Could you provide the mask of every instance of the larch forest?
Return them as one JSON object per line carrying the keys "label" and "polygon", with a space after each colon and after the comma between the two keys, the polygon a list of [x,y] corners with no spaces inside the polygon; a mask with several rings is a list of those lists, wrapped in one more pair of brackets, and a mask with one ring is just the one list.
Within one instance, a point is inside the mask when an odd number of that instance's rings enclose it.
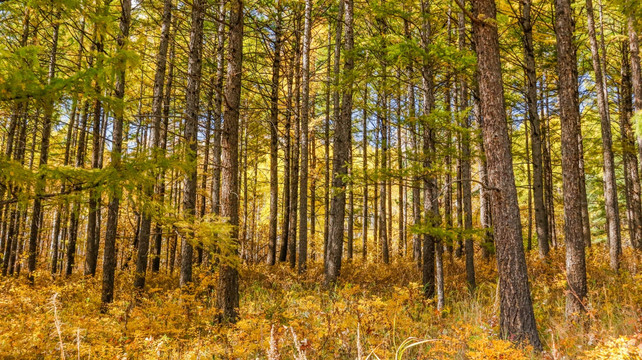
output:
{"label": "larch forest", "polygon": [[642,62],[642,4],[633,0],[0,0],[0,359],[642,359]]}

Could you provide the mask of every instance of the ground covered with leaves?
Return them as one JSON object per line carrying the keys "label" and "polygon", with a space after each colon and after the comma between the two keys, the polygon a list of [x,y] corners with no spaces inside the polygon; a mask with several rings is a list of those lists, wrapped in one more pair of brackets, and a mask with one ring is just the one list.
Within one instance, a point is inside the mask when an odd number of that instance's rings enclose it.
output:
{"label": "ground covered with leaves", "polygon": [[343,267],[341,282],[330,292],[320,286],[323,277],[321,265],[314,266],[304,275],[298,276],[285,265],[270,267],[264,265],[242,266],[241,319],[236,325],[222,325],[215,322],[216,313],[213,307],[215,276],[202,269],[198,270],[194,287],[178,290],[176,274],[150,277],[145,292],[139,293],[133,289],[131,271],[118,273],[116,301],[104,315],[100,311],[100,280],[78,276],[52,279],[45,271],[38,273],[33,288],[24,279],[4,278],[0,284],[0,358],[45,358],[120,359],[124,358],[203,359],[221,358],[256,359],[356,359],[538,359],[642,359],[642,271],[635,266],[640,263],[633,253],[626,252],[620,274],[610,272],[604,248],[594,247],[587,257],[589,292],[588,314],[584,323],[568,323],[564,316],[566,279],[563,271],[564,256],[562,251],[553,251],[548,261],[541,260],[533,253],[528,260],[535,314],[546,352],[538,354],[500,339],[498,335],[498,305],[494,260],[476,259],[478,287],[472,296],[466,288],[463,259],[446,259],[446,309],[437,312],[434,300],[426,300],[421,295],[419,272],[413,263],[401,262],[388,265],[364,265],[358,260]]}

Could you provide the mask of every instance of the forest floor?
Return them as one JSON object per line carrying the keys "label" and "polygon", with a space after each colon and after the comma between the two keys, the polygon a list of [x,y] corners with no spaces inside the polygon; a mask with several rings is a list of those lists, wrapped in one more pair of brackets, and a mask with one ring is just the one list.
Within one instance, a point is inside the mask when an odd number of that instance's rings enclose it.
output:
{"label": "forest floor", "polygon": [[635,267],[640,263],[627,248],[623,257],[622,271],[616,275],[609,271],[605,248],[594,247],[587,257],[589,293],[589,313],[582,324],[567,322],[564,317],[565,295],[564,250],[553,251],[549,261],[539,260],[535,250],[527,256],[537,325],[546,351],[537,355],[527,347],[518,347],[498,337],[498,310],[495,260],[476,259],[478,289],[471,296],[466,287],[463,259],[445,259],[446,308],[437,312],[434,300],[426,300],[421,296],[419,272],[412,262],[397,262],[388,266],[370,264],[364,266],[359,259],[344,266],[340,283],[332,294],[320,288],[323,273],[320,264],[313,265],[304,276],[297,275],[284,264],[271,268],[264,265],[242,266],[240,321],[235,326],[216,324],[211,291],[217,281],[205,271],[195,270],[195,285],[188,289],[178,290],[177,275],[149,276],[147,289],[140,294],[133,289],[131,270],[117,274],[116,301],[104,315],[100,313],[100,278],[90,279],[78,275],[67,279],[53,278],[43,270],[37,274],[34,288],[23,279],[5,278],[0,283],[0,359],[56,358],[109,359],[133,358],[194,359],[202,358],[277,359],[377,359],[493,359],[642,359],[642,270]]}

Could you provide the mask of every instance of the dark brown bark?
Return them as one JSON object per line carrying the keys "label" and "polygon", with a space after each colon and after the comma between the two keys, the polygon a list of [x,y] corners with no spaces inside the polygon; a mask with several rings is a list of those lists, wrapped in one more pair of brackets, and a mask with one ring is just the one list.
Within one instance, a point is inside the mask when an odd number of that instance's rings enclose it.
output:
{"label": "dark brown bark", "polygon": [[[222,139],[222,178],[221,201],[221,215],[228,220],[228,224],[233,227],[229,238],[233,241],[237,241],[238,237],[239,213],[239,199],[235,195],[238,190],[238,144],[242,65],[243,37],[243,0],[232,0],[230,3],[229,38],[227,76],[225,91],[225,106]],[[217,297],[217,308],[221,311],[220,320],[225,321],[236,322],[238,318],[239,296],[239,277],[238,270],[230,263],[220,263]],[[232,256],[238,255],[234,249]]]}
{"label": "dark brown bark", "polygon": [[[36,268],[36,261],[38,241],[42,214],[42,203],[41,198],[37,197],[34,201],[31,218],[31,225],[28,246],[28,278],[33,284],[33,273]],[[49,153],[49,147],[55,98],[46,98],[44,106],[44,112],[40,151],[39,168],[47,165]],[[49,67],[48,71],[47,82],[51,83],[55,75],[60,22],[58,20],[60,16],[60,10],[58,10],[54,17],[53,23],[52,46],[49,59]],[[44,189],[44,183],[38,183],[36,193],[42,193]],[[44,177],[40,176],[40,181],[44,181]]]}
{"label": "dark brown bark", "polygon": [[[423,111],[425,119],[423,123],[423,140],[422,153],[424,174],[423,179],[423,204],[424,224],[429,230],[440,225],[439,204],[439,194],[435,169],[436,165],[436,141],[437,129],[429,120],[435,104],[434,91],[434,75],[431,60],[424,59],[421,70],[423,89]],[[440,244],[434,233],[429,232],[424,235],[422,250],[422,281],[424,289],[424,296],[431,299],[435,294],[435,243]],[[432,39],[432,30],[429,17],[425,15],[422,27],[421,39],[424,49],[428,54]],[[423,13],[430,14],[430,2],[422,1],[421,5]]]}
{"label": "dark brown bark", "polygon": [[[291,138],[292,105],[293,89],[294,67],[290,66],[287,81],[286,117],[285,128],[286,142],[284,152],[284,183],[283,198],[284,210],[282,232],[282,240],[279,252],[279,261],[284,263],[287,259],[287,252],[289,240],[290,230],[291,194],[291,174],[292,170],[291,161]],[[290,58],[290,65],[292,60]]]}
{"label": "dark brown bark", "polygon": [[[343,243],[344,223],[346,196],[346,183],[344,178],[347,173],[347,165],[351,143],[350,132],[352,109],[352,72],[354,68],[354,60],[352,50],[354,45],[353,30],[353,0],[340,0],[340,5],[344,10],[344,21],[345,25],[344,48],[345,53],[343,69],[343,75],[346,79],[343,89],[340,115],[335,121],[333,172],[332,186],[335,192],[332,197],[330,208],[330,218],[328,244],[328,261],[325,276],[325,283],[328,285],[335,282],[340,274]],[[340,33],[340,25],[337,32]]]}
{"label": "dark brown bark", "polygon": [[548,222],[548,216],[544,202],[544,197],[542,153],[542,141],[540,120],[537,105],[537,79],[533,40],[533,27],[531,19],[531,12],[532,0],[522,0],[522,16],[520,23],[524,34],[523,37],[525,70],[527,90],[526,93],[528,113],[528,120],[530,124],[531,155],[533,170],[533,199],[535,214],[535,221],[539,253],[541,257],[546,257],[549,251]]}
{"label": "dark brown bark", "polygon": [[[87,248],[85,260],[84,274],[94,276],[96,272],[100,239],[99,223],[98,219],[100,210],[100,200],[101,194],[95,190],[91,190],[89,194],[87,225]],[[94,80],[95,84],[95,91],[97,95],[93,105],[92,144],[92,168],[97,169],[101,167],[102,161],[101,136],[102,105],[101,98],[103,90],[99,79],[97,76]],[[98,34],[95,41],[96,61],[96,68],[102,67],[103,58],[99,55],[104,49],[102,34]],[[68,267],[67,274],[70,275],[69,263],[73,264],[72,258],[68,256]],[[107,7],[103,6],[99,12],[105,13]],[[98,32],[97,26],[94,31]],[[74,233],[70,231],[70,236]]]}
{"label": "dark brown bark", "polygon": [[278,211],[278,115],[279,86],[281,54],[281,41],[282,21],[281,10],[277,9],[277,16],[274,33],[274,48],[272,70],[272,78],[270,102],[270,200],[270,205],[268,245],[268,250],[267,263],[273,266],[276,262],[277,233]]}
{"label": "dark brown bark", "polygon": [[[171,24],[172,0],[165,0],[163,4],[163,12],[161,22],[161,30],[160,37],[156,59],[156,69],[153,86],[152,112],[153,126],[152,143],[151,154],[153,160],[165,155],[160,153],[162,115],[163,95],[170,30]],[[143,288],[145,284],[145,274],[147,269],[150,234],[151,230],[152,214],[151,209],[143,207],[142,212],[142,217],[141,230],[139,234],[135,277],[134,282],[134,286],[138,288]],[[155,190],[151,185],[146,189],[146,193],[149,199],[159,201],[160,186],[156,185]],[[156,228],[157,233],[163,230]]]}
{"label": "dark brown bark", "polygon": [[[390,262],[389,255],[389,239],[387,226],[388,218],[388,212],[386,204],[388,199],[387,194],[387,185],[386,176],[382,176],[384,177],[379,179],[379,192],[380,196],[379,203],[379,240],[381,252],[381,260],[384,264],[388,264]],[[378,96],[379,102],[379,110],[377,115],[379,120],[381,139],[381,166],[384,171],[387,170],[388,141],[387,118],[387,95],[384,90],[379,92]],[[384,69],[384,80],[385,78],[385,67]]]}
{"label": "dark brown bark", "polygon": [[308,187],[308,159],[309,137],[308,123],[309,123],[310,104],[309,97],[310,65],[311,21],[311,16],[312,4],[311,0],[305,0],[302,60],[302,67],[301,92],[302,99],[300,111],[301,119],[301,155],[300,182],[299,227],[298,272],[301,273],[305,271],[307,265],[308,249],[308,201],[307,197]]}
{"label": "dark brown bark", "polygon": [[363,169],[364,183],[363,193],[362,238],[362,258],[365,263],[367,260],[367,249],[369,216],[368,207],[368,182],[369,178],[368,173],[368,119],[368,114],[367,110],[368,104],[368,85],[366,84],[363,95],[362,132]]}
{"label": "dark brown bark", "polygon": [[[586,7],[588,22],[588,31],[597,96],[598,110],[600,115],[600,119],[602,140],[603,172],[605,207],[607,226],[607,235],[609,244],[610,264],[612,270],[617,271],[619,267],[619,258],[621,251],[620,222],[619,215],[619,209],[617,196],[614,154],[612,148],[612,139],[608,98],[608,93],[605,75],[602,68],[603,60],[599,52],[595,30],[595,24],[592,0],[586,0]],[[586,245],[590,246],[590,242]]]}
{"label": "dark brown bark", "polygon": [[[632,16],[629,16],[627,20],[628,22],[628,33],[630,57],[631,81],[634,98],[634,111],[642,111],[642,66],[640,62],[640,55],[638,35],[634,26],[634,20]],[[639,250],[642,249],[642,229],[636,241],[632,241],[633,247]],[[642,136],[638,135],[637,140],[639,158],[642,158]]]}
{"label": "dark brown bark", "polygon": [[566,267],[568,286],[566,309],[567,317],[585,310],[583,302],[587,293],[584,246],[582,210],[581,183],[577,180],[584,176],[580,167],[579,139],[580,135],[580,119],[578,93],[578,79],[576,49],[573,43],[573,24],[571,4],[569,0],[555,0],[555,7],[556,12],[555,23],[557,42],[557,61],[559,84],[560,112],[562,148],[562,156],[564,207],[566,254]]}
{"label": "dark brown bark", "polygon": [[[205,4],[202,0],[195,0],[192,5],[190,39],[185,106],[184,140],[187,146],[185,157],[185,163],[187,164],[185,181],[183,185],[183,213],[189,224],[193,222],[196,215],[197,167],[198,169],[197,156],[198,142],[197,135],[198,131],[199,97],[200,92],[203,37],[203,28]],[[179,281],[181,287],[192,281],[192,271],[194,234],[192,229],[189,229],[182,242],[181,255],[181,269]]]}
{"label": "dark brown bark", "polygon": [[[527,341],[538,351],[542,348],[537,331],[530,294],[525,257],[522,242],[520,218],[504,104],[503,88],[497,28],[495,24],[496,12],[494,0],[481,0],[473,2],[473,15],[477,19],[473,21],[473,31],[478,60],[478,71],[479,93],[481,101],[482,131],[487,159],[489,180],[489,187],[493,189],[492,195],[494,219],[502,219],[494,224],[498,268],[500,304],[500,336],[516,342]],[[481,20],[482,16],[490,21]]]}
{"label": "dark brown bark", "polygon": [[[110,195],[110,200],[108,208],[108,218],[106,228],[103,265],[103,281],[101,302],[105,311],[105,305],[112,302],[113,298],[116,262],[116,242],[120,201],[122,194],[122,189],[113,189]],[[124,59],[120,59],[117,65],[116,81],[114,95],[121,102],[114,109],[113,137],[111,159],[111,166],[117,169],[121,166],[122,149],[124,116],[124,104],[126,72],[126,65]],[[126,50],[128,41],[131,21],[131,0],[123,0],[121,4],[120,31],[117,38],[118,51],[122,51]]]}
{"label": "dark brown bark", "polygon": [[294,41],[293,47],[294,53],[294,103],[292,107],[295,122],[294,143],[291,150],[292,162],[290,185],[290,218],[288,246],[288,258],[290,267],[294,269],[296,265],[297,247],[298,212],[299,196],[299,163],[301,148],[300,149],[301,131],[301,111],[300,107],[301,91],[301,27],[301,22],[298,18],[295,22]]}
{"label": "dark brown bark", "polygon": [[635,139],[631,123],[631,119],[633,111],[632,95],[631,72],[629,58],[629,49],[628,44],[625,40],[622,45],[621,80],[619,98],[619,116],[623,154],[622,157],[625,176],[627,216],[630,242],[632,247],[638,249],[642,246],[641,242],[642,236],[642,214],[640,195],[640,187],[638,167],[638,159],[636,155],[636,146]]}

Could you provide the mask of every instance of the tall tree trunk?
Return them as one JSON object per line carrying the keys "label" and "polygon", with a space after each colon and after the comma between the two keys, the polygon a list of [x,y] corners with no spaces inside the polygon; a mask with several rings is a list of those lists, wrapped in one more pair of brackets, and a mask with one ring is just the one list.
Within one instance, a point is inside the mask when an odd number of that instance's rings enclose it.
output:
{"label": "tall tree trunk", "polygon": [[[505,111],[498,36],[496,24],[496,10],[494,0],[480,0],[473,2],[473,15],[477,20],[473,21],[473,32],[478,60],[478,71],[479,93],[481,101],[482,131],[486,153],[489,175],[488,187],[492,189],[493,219],[503,219],[494,224],[498,268],[500,304],[500,336],[516,342],[527,341],[539,351],[542,347],[537,331],[530,294],[525,257],[522,242],[521,225]],[[480,21],[481,16],[492,21]]]}
{"label": "tall tree trunk", "polygon": [[[108,218],[106,228],[103,265],[102,310],[106,311],[106,304],[113,302],[114,283],[114,279],[116,264],[116,242],[120,199],[122,195],[122,189],[114,189],[110,195],[110,200],[108,208]],[[118,101],[118,105],[114,107],[114,117],[112,141],[111,166],[117,169],[121,166],[124,116],[124,107],[125,85],[126,65],[125,60],[121,58],[117,64],[117,69],[115,89],[115,96]],[[118,51],[122,52],[126,50],[129,39],[129,35],[131,20],[131,0],[121,0],[121,6],[120,31],[117,38]]]}
{"label": "tall tree trunk", "polygon": [[312,5],[311,0],[305,0],[304,21],[303,47],[302,60],[302,76],[301,85],[302,99],[300,112],[301,118],[301,157],[300,180],[300,201],[299,208],[300,212],[299,217],[300,222],[299,229],[299,251],[298,272],[301,273],[305,271],[307,263],[308,241],[308,231],[307,227],[308,213],[308,201],[307,197],[308,187],[308,158],[309,138],[308,127],[310,110],[309,105],[310,57],[311,29],[312,25],[311,20],[311,11]]}
{"label": "tall tree trunk", "polygon": [[368,119],[368,114],[367,110],[368,104],[368,84],[366,84],[364,89],[363,100],[363,112],[362,116],[363,126],[362,142],[363,152],[363,174],[364,178],[363,180],[364,184],[363,193],[363,205],[362,212],[363,210],[362,237],[362,258],[364,262],[367,262],[367,249],[369,216],[368,207],[368,182],[369,178],[368,173]]}
{"label": "tall tree trunk", "polygon": [[559,90],[562,149],[562,156],[566,257],[566,270],[569,290],[567,294],[566,309],[567,316],[584,311],[584,302],[587,292],[585,260],[585,239],[581,236],[583,225],[582,216],[581,183],[577,180],[584,176],[580,168],[579,137],[580,131],[579,127],[580,119],[578,93],[578,79],[576,49],[573,43],[573,24],[571,4],[569,0],[555,0],[555,7],[556,12],[555,23],[557,42]]}
{"label": "tall tree trunk", "polygon": [[225,38],[225,7],[226,1],[221,1],[219,5],[218,14],[217,40],[216,55],[216,75],[214,84],[215,92],[213,102],[214,130],[213,160],[212,163],[213,172],[211,194],[212,212],[216,215],[220,214],[221,159],[221,137],[222,107],[224,88],[224,84]]}
{"label": "tall tree trunk", "polygon": [[300,150],[301,128],[301,122],[300,101],[301,89],[300,85],[301,81],[301,49],[300,44],[301,36],[300,21],[295,21],[294,54],[294,90],[294,104],[292,105],[295,121],[294,125],[295,129],[294,139],[295,141],[292,150],[292,159],[290,197],[290,218],[288,246],[288,258],[291,269],[294,269],[296,265],[297,233],[298,202],[299,166]]}
{"label": "tall tree trunk", "polygon": [[[336,123],[340,115],[340,93],[338,89],[340,73],[341,48],[343,29],[344,7],[344,0],[339,0],[337,15],[335,20],[334,45],[334,49],[332,65],[332,77],[328,69],[328,102],[330,98],[329,92],[332,84],[332,108],[333,112],[332,116]],[[331,210],[330,197],[330,193],[332,191],[332,184],[334,181],[334,177],[330,178],[331,170],[331,164],[329,152],[330,133],[330,115],[328,106],[326,118],[326,205],[325,209],[326,213],[326,221],[325,230],[327,246],[329,248],[330,224],[330,214]],[[330,47],[331,45],[331,32],[328,30],[328,41]],[[328,52],[328,64],[330,64],[330,52]],[[329,255],[326,248],[326,259]],[[325,266],[327,271],[327,259]]]}
{"label": "tall tree trunk", "polygon": [[[100,239],[99,223],[98,219],[100,211],[100,201],[101,195],[99,191],[92,189],[89,193],[87,224],[87,247],[84,274],[94,276],[96,272]],[[96,169],[100,168],[102,163],[101,134],[102,106],[101,97],[103,91],[100,80],[97,76],[94,80],[95,84],[95,91],[97,96],[94,102],[93,109],[92,140],[92,169]],[[99,32],[98,27],[93,30],[97,33],[95,45],[96,61],[96,68],[101,68],[103,63],[103,57],[102,53],[104,49],[103,41],[103,37]],[[73,253],[68,250],[67,276],[71,273],[70,265],[73,265]],[[75,241],[70,241],[68,249],[72,247],[75,253]],[[105,14],[107,6],[102,6],[98,13]],[[68,234],[75,236],[73,231]],[[74,216],[74,212],[72,212],[72,217]]]}
{"label": "tall tree trunk", "polygon": [[[328,262],[325,274],[325,281],[326,285],[333,283],[337,280],[340,272],[343,242],[345,207],[346,197],[345,193],[346,185],[344,178],[347,173],[347,163],[349,155],[349,149],[351,145],[350,132],[352,109],[352,89],[353,83],[352,72],[354,68],[354,60],[352,52],[354,44],[353,31],[353,0],[340,0],[340,6],[344,9],[345,17],[344,21],[345,25],[344,47],[345,55],[343,70],[343,75],[346,80],[343,88],[341,110],[340,116],[335,121],[334,149],[333,164],[333,177],[332,186],[337,191],[333,194],[330,209],[330,218],[328,244]],[[341,32],[339,25],[337,31]]]}
{"label": "tall tree trunk", "polygon": [[[425,174],[423,178],[423,209],[425,226],[432,228],[440,225],[438,196],[437,179],[434,171],[436,166],[436,130],[427,120],[423,125],[423,146],[422,150],[423,166]],[[424,297],[431,298],[435,293],[435,242],[439,243],[435,235],[431,233],[424,234],[422,253],[422,281],[424,288]],[[427,58],[422,65],[423,101],[423,111],[425,118],[429,117],[434,109],[435,102],[434,93],[434,76],[431,62]],[[429,51],[432,41],[432,29],[429,18],[425,15],[422,26],[421,41],[425,51]],[[430,14],[431,3],[427,1],[422,1],[421,6],[423,14]]]}
{"label": "tall tree trunk", "polygon": [[[292,137],[291,132],[292,107],[294,67],[290,66],[287,80],[286,119],[285,127],[286,141],[284,152],[284,191],[283,200],[284,207],[282,239],[279,255],[279,261],[284,263],[287,259],[287,252],[289,240],[290,230],[291,194],[291,174],[292,170],[291,161],[291,141]],[[292,56],[290,59],[290,65],[292,65]]]}
{"label": "tall tree trunk", "polygon": [[[166,155],[169,124],[170,108],[173,83],[175,47],[175,42],[172,41],[169,52],[169,63],[167,71],[167,80],[162,101],[162,115],[163,121],[160,136],[161,136],[160,143],[159,156],[163,159]],[[160,270],[161,250],[163,235],[162,223],[158,220],[155,225],[154,246],[154,254],[152,258],[152,262],[151,271],[155,273]],[[166,185],[165,181],[166,171],[162,170],[158,176],[156,194],[157,200],[160,204],[164,204],[165,200]],[[172,27],[175,34],[176,31],[176,20],[175,18]],[[168,242],[167,256],[169,254],[169,240]]]}
{"label": "tall tree trunk", "polygon": [[[232,0],[230,4],[230,23],[226,88],[222,143],[222,169],[221,214],[232,227],[230,238],[234,241],[238,241],[239,209],[239,200],[236,194],[238,190],[238,144],[242,65],[243,37],[243,5],[242,0]],[[217,307],[221,312],[220,319],[224,321],[236,322],[238,318],[239,294],[238,284],[239,280],[238,271],[234,265],[227,263],[221,263],[219,274],[217,297]],[[236,250],[233,250],[231,255],[237,256]]]}
{"label": "tall tree trunk", "polygon": [[[631,80],[634,98],[634,111],[637,112],[642,111],[642,66],[640,63],[640,55],[638,35],[634,26],[634,20],[632,16],[629,16],[627,20],[628,22],[628,32],[631,69]],[[642,249],[642,230],[635,242],[632,241],[633,247],[639,250]],[[642,158],[642,136],[638,135],[637,140],[639,156]]]}
{"label": "tall tree trunk", "polygon": [[[28,248],[28,278],[33,284],[33,273],[36,268],[36,263],[38,240],[42,218],[41,209],[42,211],[42,202],[40,198],[36,198],[34,201],[31,218],[31,224]],[[40,152],[39,167],[44,167],[48,161],[50,139],[55,98],[45,98],[43,124]],[[61,10],[57,10],[53,22],[52,46],[49,59],[49,66],[47,80],[49,85],[55,76],[57,53],[60,23],[59,20]],[[38,183],[36,193],[40,193],[44,191],[44,184]],[[43,182],[44,178],[41,176],[39,180]]]}
{"label": "tall tree trunk", "polygon": [[[168,49],[171,22],[172,0],[164,0],[160,38],[158,50],[156,57],[156,69],[153,87],[152,113],[153,125],[152,145],[151,152],[152,159],[157,160],[161,156],[165,156],[160,153],[162,115],[163,95]],[[145,274],[147,269],[150,231],[151,230],[152,214],[150,209],[143,209],[141,230],[138,242],[138,248],[134,286],[138,288],[143,288],[145,284]],[[149,198],[158,201],[160,188],[157,184],[155,188],[151,186],[146,190]],[[156,246],[160,249],[160,243]],[[162,231],[157,228],[156,231]],[[156,183],[160,180],[157,178]]]}
{"label": "tall tree trunk", "polygon": [[279,82],[281,55],[281,42],[282,18],[279,4],[277,4],[278,11],[274,33],[274,51],[272,69],[272,78],[270,104],[270,197],[269,234],[268,242],[269,241],[267,261],[268,265],[274,265],[276,261],[277,233],[278,211],[278,117],[279,113],[278,109],[279,91]]}
{"label": "tall tree trunk", "polygon": [[533,199],[534,205],[536,230],[540,257],[546,257],[549,251],[548,225],[547,212],[544,203],[544,197],[542,153],[542,143],[540,119],[538,114],[537,101],[537,80],[533,41],[533,27],[531,19],[531,12],[532,0],[522,0],[522,17],[520,22],[523,33],[524,56],[527,91],[526,95],[527,99],[528,117],[530,124],[531,153],[533,169]]}
{"label": "tall tree trunk", "polygon": [[627,217],[628,221],[630,242],[633,248],[638,249],[642,246],[642,223],[639,174],[638,169],[638,159],[636,155],[636,145],[633,131],[630,120],[633,112],[632,95],[631,72],[629,57],[629,51],[627,42],[623,42],[622,48],[621,75],[621,79],[619,99],[620,113],[620,125],[623,154],[623,165],[625,174]]}
{"label": "tall tree trunk", "polygon": [[[621,250],[620,223],[618,202],[617,195],[614,156],[612,148],[612,139],[609,108],[608,97],[608,91],[606,85],[602,67],[602,61],[598,48],[597,40],[595,32],[595,24],[592,0],[586,0],[586,6],[588,21],[588,31],[590,44],[597,96],[598,109],[600,116],[602,143],[604,191],[606,219],[607,221],[607,233],[609,245],[610,261],[610,266],[612,270],[617,271],[619,267],[619,258]],[[589,241],[586,246],[591,246]],[[602,56],[607,57],[604,52]]]}
{"label": "tall tree trunk", "polygon": [[542,118],[546,120],[542,127],[542,142],[544,182],[544,192],[545,204],[548,216],[549,231],[548,236],[553,247],[557,246],[556,222],[553,191],[552,164],[550,151],[551,147],[550,124],[550,108],[548,92],[545,82],[546,76],[543,76],[541,92],[544,98],[542,102]]}
{"label": "tall tree trunk", "polygon": [[[202,0],[195,0],[192,5],[190,40],[186,87],[184,139],[187,145],[185,157],[187,168],[183,191],[183,210],[185,218],[190,224],[195,221],[196,211],[197,170],[198,166],[197,159],[198,140],[197,135],[198,131],[199,99],[200,90],[203,35],[203,28],[205,4]],[[181,256],[181,269],[179,281],[181,287],[192,281],[192,265],[194,233],[190,228],[182,241]]]}
{"label": "tall tree trunk", "polygon": [[[387,202],[387,185],[386,176],[379,179],[379,191],[380,195],[379,210],[379,239],[381,251],[381,259],[385,265],[390,262],[389,255],[389,240],[387,224],[388,213],[386,204]],[[380,126],[381,138],[381,166],[384,174],[386,173],[388,161],[387,162],[388,144],[387,113],[387,95],[384,89],[381,89],[377,96],[379,100],[379,107],[378,114]],[[384,68],[382,81],[385,81],[386,74]],[[385,88],[385,83],[381,86]]]}

